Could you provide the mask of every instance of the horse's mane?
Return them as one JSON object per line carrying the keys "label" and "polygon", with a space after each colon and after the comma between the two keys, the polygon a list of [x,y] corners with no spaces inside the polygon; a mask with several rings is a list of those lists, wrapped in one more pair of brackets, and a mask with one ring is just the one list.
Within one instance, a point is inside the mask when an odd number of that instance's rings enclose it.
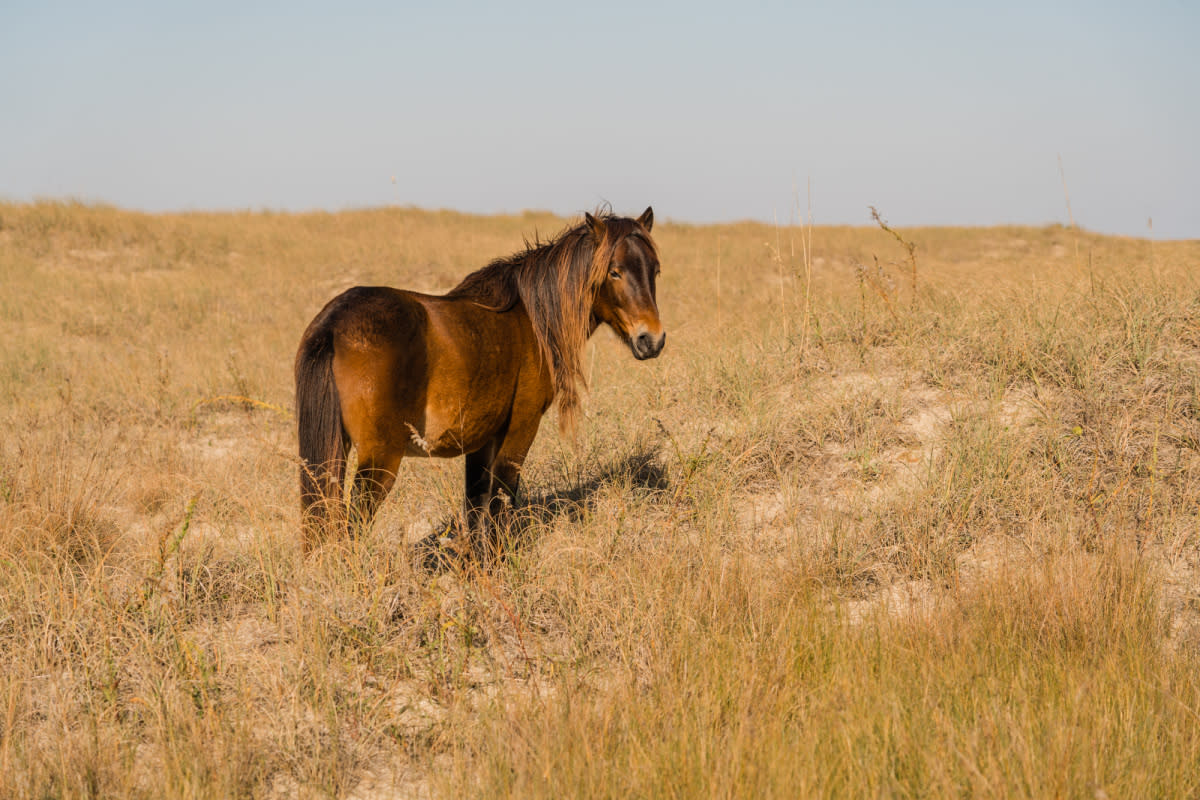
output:
{"label": "horse's mane", "polygon": [[617,244],[629,235],[641,235],[640,227],[635,221],[605,212],[594,215],[596,220],[603,223],[605,235],[599,243],[586,221],[567,228],[549,240],[527,241],[525,250],[494,261],[466,277],[446,296],[467,298],[492,311],[505,312],[522,303],[531,321],[541,354],[551,373],[561,428],[566,432],[574,429],[581,399],[580,386],[587,387],[582,367],[582,350],[592,330],[591,309]]}

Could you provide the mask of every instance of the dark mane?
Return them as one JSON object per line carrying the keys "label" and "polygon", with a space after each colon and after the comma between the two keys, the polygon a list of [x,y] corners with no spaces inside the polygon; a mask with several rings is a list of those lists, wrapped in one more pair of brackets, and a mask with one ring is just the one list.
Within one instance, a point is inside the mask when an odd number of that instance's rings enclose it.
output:
{"label": "dark mane", "polygon": [[634,220],[601,212],[594,217],[605,224],[604,240],[597,243],[588,224],[583,222],[567,228],[549,240],[528,242],[525,250],[495,261],[465,277],[447,296],[468,299],[497,312],[507,312],[522,303],[531,321],[544,360],[551,372],[556,392],[555,402],[563,429],[573,428],[580,401],[580,389],[585,383],[581,362],[583,348],[592,330],[591,310],[617,244],[628,236],[635,236],[653,248],[652,244]]}

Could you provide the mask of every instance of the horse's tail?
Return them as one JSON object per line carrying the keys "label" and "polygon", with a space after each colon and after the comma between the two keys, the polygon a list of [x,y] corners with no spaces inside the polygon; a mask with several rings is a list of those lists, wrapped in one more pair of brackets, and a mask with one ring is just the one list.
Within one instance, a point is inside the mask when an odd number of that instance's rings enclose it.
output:
{"label": "horse's tail", "polygon": [[344,524],[343,487],[346,471],[347,435],[343,427],[340,402],[332,368],[333,348],[333,333],[327,321],[327,314],[322,313],[313,322],[303,336],[297,353],[295,365],[296,396],[300,465],[300,498],[305,550],[309,549],[318,541]]}

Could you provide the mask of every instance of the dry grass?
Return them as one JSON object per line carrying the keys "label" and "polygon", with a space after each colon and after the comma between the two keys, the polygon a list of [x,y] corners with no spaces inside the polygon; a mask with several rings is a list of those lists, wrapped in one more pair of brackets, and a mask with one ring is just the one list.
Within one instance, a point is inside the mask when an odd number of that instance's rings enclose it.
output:
{"label": "dry grass", "polygon": [[534,231],[557,231],[563,221],[542,215],[485,218],[397,209],[329,215],[219,214],[144,216],[97,206],[0,204],[0,699],[0,797],[814,796],[1177,797],[1200,795],[1200,524],[1200,243],[1151,244],[1054,228],[816,230],[660,225],[662,309],[672,342],[659,361],[639,365],[605,333],[588,346],[593,387],[578,451],[545,428],[527,464],[522,544],[494,571],[433,577],[414,570],[407,548],[459,504],[459,464],[410,462],[369,537],[300,556],[289,370],[300,331],[327,298],[348,285],[382,283],[439,291]]}

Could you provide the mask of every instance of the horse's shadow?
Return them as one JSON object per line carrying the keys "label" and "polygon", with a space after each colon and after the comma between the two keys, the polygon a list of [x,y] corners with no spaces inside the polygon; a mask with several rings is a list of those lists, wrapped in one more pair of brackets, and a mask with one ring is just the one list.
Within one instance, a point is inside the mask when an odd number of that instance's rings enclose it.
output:
{"label": "horse's shadow", "polygon": [[538,531],[559,518],[578,523],[596,506],[597,498],[607,487],[618,484],[640,492],[663,492],[670,486],[666,471],[659,462],[656,448],[646,447],[601,466],[569,488],[519,498],[498,528],[490,529],[488,537],[480,531],[465,529],[461,515],[454,515],[435,527],[433,532],[411,547],[414,564],[426,572],[438,574],[453,570],[492,564],[530,545]]}

